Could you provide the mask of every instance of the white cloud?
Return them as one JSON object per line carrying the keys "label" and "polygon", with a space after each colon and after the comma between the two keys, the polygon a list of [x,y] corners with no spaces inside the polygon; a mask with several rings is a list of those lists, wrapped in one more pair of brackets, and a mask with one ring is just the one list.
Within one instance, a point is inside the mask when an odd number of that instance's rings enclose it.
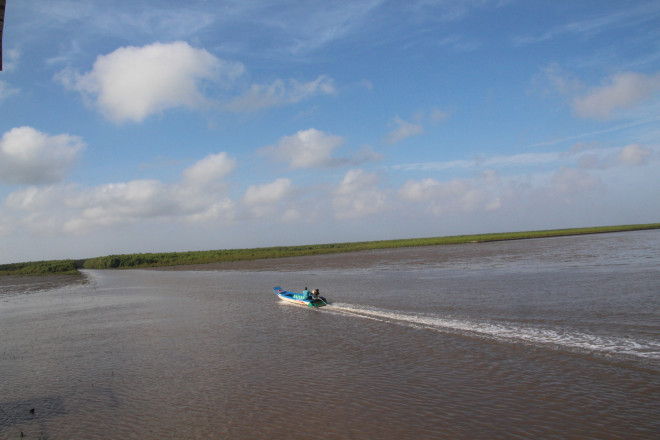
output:
{"label": "white cloud", "polygon": [[98,57],[91,71],[82,75],[65,70],[57,76],[67,88],[78,91],[93,102],[107,118],[116,122],[131,121],[140,122],[150,115],[172,108],[183,107],[194,109],[206,106],[208,102],[201,89],[203,81],[212,81],[222,85],[232,81],[243,73],[243,64],[220,60],[205,50],[193,48],[186,42],[175,42],[167,44],[157,43],[141,47],[122,47],[107,55]]}
{"label": "white cloud", "polygon": [[235,205],[234,201],[227,197],[223,197],[218,200],[211,200],[210,203],[199,204],[199,209],[193,210],[188,214],[183,217],[188,223],[207,224],[221,220],[224,224],[228,224],[234,221],[235,217]]}
{"label": "white cloud", "polygon": [[203,185],[215,182],[228,176],[236,167],[236,161],[228,156],[226,152],[222,152],[217,154],[211,154],[205,158],[197,162],[183,172],[185,182],[194,185]]}
{"label": "white cloud", "polygon": [[328,95],[335,94],[334,80],[326,75],[321,75],[316,80],[304,83],[299,82],[295,80],[290,80],[287,85],[283,80],[278,79],[269,84],[253,84],[247,93],[234,99],[226,106],[228,110],[239,112],[249,112],[266,108],[296,103],[320,94]]}
{"label": "white cloud", "polygon": [[553,174],[550,187],[550,191],[557,197],[563,198],[567,201],[572,201],[577,198],[584,192],[592,192],[601,188],[602,184],[600,180],[583,170],[566,167],[561,167]]}
{"label": "white cloud", "polygon": [[112,228],[147,221],[151,222],[162,221],[187,221],[191,222],[210,221],[223,217],[231,219],[233,204],[224,194],[218,192],[213,188],[191,188],[184,183],[168,184],[154,180],[135,180],[124,183],[108,184],[63,194],[61,200],[70,208],[62,213],[62,232],[69,234],[85,234],[98,229]]}
{"label": "white cloud", "polygon": [[[290,179],[286,178],[279,178],[270,183],[261,185],[252,185],[248,187],[243,197],[242,201],[248,208],[253,217],[258,218],[268,215],[274,215],[273,219],[277,221],[289,221],[297,219],[299,216],[295,207],[288,207],[284,205],[293,193],[294,189]],[[281,215],[275,215],[278,211]]]}
{"label": "white cloud", "polygon": [[6,209],[20,219],[16,222],[34,233],[55,235],[62,234],[84,235],[95,230],[121,227],[146,221],[199,222],[223,221],[231,222],[235,215],[235,205],[226,194],[226,186],[223,181],[235,167],[235,160],[224,153],[217,153],[206,157],[184,171],[182,181],[172,184],[154,180],[138,180],[107,184],[86,188],[70,185],[33,186],[10,193],[5,202]]}
{"label": "white cloud", "polygon": [[51,136],[40,132],[30,127],[25,126],[12,129],[4,134],[0,141],[0,182],[16,184],[45,184],[60,181],[70,170],[76,161],[81,150],[86,146],[79,137],[66,134]]}
{"label": "white cloud", "polygon": [[615,110],[622,108],[632,108],[645,100],[649,100],[655,92],[660,91],[660,73],[649,75],[631,72],[626,72],[612,76],[607,84],[594,88],[585,95],[577,97],[573,100],[573,107],[576,114],[583,118],[606,119],[610,118]]}
{"label": "white cloud", "polygon": [[378,178],[375,174],[366,172],[360,169],[355,169],[347,172],[342,180],[332,193],[332,201],[335,212],[335,217],[339,219],[361,217],[375,214],[387,208],[387,193],[381,190],[378,186]]}
{"label": "white cloud", "polygon": [[170,195],[171,191],[164,183],[153,180],[136,180],[125,183],[106,184],[86,192],[78,201],[78,207],[83,210],[78,220],[101,226],[110,226],[123,223],[131,223],[139,219],[152,219],[175,212],[177,203]]}
{"label": "white cloud", "polygon": [[57,199],[57,203],[61,202],[64,191],[62,186],[53,185],[44,187],[31,186],[13,192],[9,194],[5,202],[5,205],[15,210],[20,210],[30,212],[35,212],[50,207]]}
{"label": "white cloud", "polygon": [[64,233],[63,225],[71,208],[70,202],[81,194],[73,186],[57,184],[48,186],[32,186],[15,191],[9,194],[5,201],[6,210],[3,214],[4,219],[10,219],[14,231],[25,229],[35,236],[52,236]]}
{"label": "white cloud", "polygon": [[248,205],[254,205],[275,203],[280,201],[290,193],[292,188],[291,180],[287,178],[279,178],[269,184],[259,185],[252,185],[248,187],[243,198],[244,203]]}
{"label": "white cloud", "polygon": [[[457,178],[445,181],[429,178],[408,181],[398,191],[398,198],[408,206],[399,208],[407,212],[424,212],[435,218],[473,219],[488,216],[505,219],[508,224],[519,216],[526,219],[534,218],[538,221],[543,221],[543,215],[549,215],[555,217],[571,217],[570,212],[582,204],[586,206],[593,201],[602,201],[607,188],[601,178],[584,170],[565,166],[561,166],[553,171],[502,177],[494,171],[488,170],[472,178],[461,179]],[[621,175],[615,172],[614,176]]]}
{"label": "white cloud", "polygon": [[421,134],[425,131],[421,123],[413,123],[405,121],[398,116],[395,116],[389,123],[393,128],[385,138],[385,142],[391,144],[397,143],[409,137]]}
{"label": "white cloud", "polygon": [[345,163],[340,159],[335,159],[332,155],[333,151],[344,144],[345,140],[342,136],[328,134],[313,128],[300,131],[290,136],[285,136],[281,138],[277,146],[270,146],[262,148],[260,151],[278,160],[288,162],[292,168],[322,167],[339,165]]}
{"label": "white cloud", "polygon": [[156,43],[140,47],[122,47],[107,55],[99,56],[90,72],[83,74],[67,69],[60,72],[56,77],[66,88],[79,92],[108,119],[118,123],[129,121],[140,122],[151,115],[175,108],[202,109],[217,105],[228,111],[239,112],[249,112],[272,107],[294,104],[319,95],[331,95],[336,93],[333,79],[323,74],[310,82],[277,79],[269,84],[254,84],[245,92],[222,103],[218,93],[213,94],[212,85],[228,90],[232,95],[236,95],[236,81],[245,71],[243,64],[219,59],[205,50],[193,48],[187,42],[175,42],[170,44]]}
{"label": "white cloud", "polygon": [[474,180],[466,179],[455,179],[445,182],[430,178],[419,180],[411,180],[405,183],[399,191],[399,197],[403,200],[419,204],[436,216],[442,216],[448,214],[497,210],[501,205],[501,199],[497,193],[498,177],[495,173],[489,172]]}

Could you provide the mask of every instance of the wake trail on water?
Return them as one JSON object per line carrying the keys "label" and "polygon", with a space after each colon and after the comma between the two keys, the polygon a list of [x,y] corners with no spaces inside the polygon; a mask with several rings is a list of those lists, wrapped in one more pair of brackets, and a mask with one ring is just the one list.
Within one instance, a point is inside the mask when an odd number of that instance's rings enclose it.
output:
{"label": "wake trail on water", "polygon": [[660,360],[660,341],[652,340],[637,340],[629,338],[610,336],[601,336],[578,331],[573,329],[554,329],[517,324],[513,322],[502,322],[480,321],[429,314],[418,314],[401,311],[391,311],[344,303],[330,303],[326,310],[345,315],[391,323],[416,328],[421,328],[446,333],[454,333],[491,339],[513,343],[524,343],[580,351],[593,352],[610,355],[625,355],[654,360]]}

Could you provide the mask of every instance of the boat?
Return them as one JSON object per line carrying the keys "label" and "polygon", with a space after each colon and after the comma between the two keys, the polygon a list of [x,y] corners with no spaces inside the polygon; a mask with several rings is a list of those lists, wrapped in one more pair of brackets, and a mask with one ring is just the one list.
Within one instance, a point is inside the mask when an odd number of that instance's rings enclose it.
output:
{"label": "boat", "polygon": [[320,297],[314,298],[311,294],[307,295],[299,293],[286,291],[280,287],[273,287],[274,292],[276,293],[279,298],[285,301],[305,306],[314,307],[322,307],[328,304],[324,297]]}

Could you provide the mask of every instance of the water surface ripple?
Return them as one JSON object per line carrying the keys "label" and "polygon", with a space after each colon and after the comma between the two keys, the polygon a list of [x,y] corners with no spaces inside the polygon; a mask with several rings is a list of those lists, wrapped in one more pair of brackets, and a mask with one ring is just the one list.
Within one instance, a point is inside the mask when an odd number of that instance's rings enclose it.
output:
{"label": "water surface ripple", "polygon": [[[199,438],[264,439],[511,439],[653,439],[660,430],[660,230],[590,236],[376,251],[355,254],[285,259],[174,271],[88,271],[89,283],[43,290],[0,290],[0,323],[2,334],[0,357],[0,439],[34,438],[55,439]],[[276,284],[292,290],[317,286],[332,304],[318,310],[282,303],[271,291]]]}

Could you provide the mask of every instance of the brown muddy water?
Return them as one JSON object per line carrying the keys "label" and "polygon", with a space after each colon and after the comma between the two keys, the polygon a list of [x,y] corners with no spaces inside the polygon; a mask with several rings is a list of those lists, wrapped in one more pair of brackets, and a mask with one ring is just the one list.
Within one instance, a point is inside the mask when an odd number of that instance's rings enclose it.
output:
{"label": "brown muddy water", "polygon": [[[86,271],[89,283],[39,291],[0,290],[0,439],[89,439],[637,439],[657,438],[660,428],[660,230],[468,245],[397,249],[204,267],[211,270],[157,271]],[[332,304],[319,310],[279,302],[271,287],[279,285],[291,291],[317,287]]]}

